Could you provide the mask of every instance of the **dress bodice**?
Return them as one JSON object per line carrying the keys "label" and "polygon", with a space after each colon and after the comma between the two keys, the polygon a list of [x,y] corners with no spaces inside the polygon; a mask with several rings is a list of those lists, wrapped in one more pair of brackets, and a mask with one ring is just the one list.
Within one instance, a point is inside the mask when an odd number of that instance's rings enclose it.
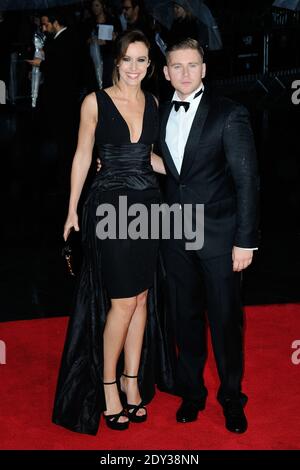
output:
{"label": "dress bodice", "polygon": [[110,97],[105,91],[101,90],[96,93],[98,108],[98,120],[95,137],[98,154],[101,161],[101,170],[97,175],[94,184],[104,190],[133,189],[137,190],[152,189],[158,188],[157,180],[152,168],[150,158],[152,146],[158,135],[158,115],[157,106],[154,97],[149,93],[145,93],[145,106],[141,136],[137,143],[132,143],[130,139],[130,132],[126,122]]}
{"label": "dress bodice", "polygon": [[[98,108],[98,121],[96,129],[96,134],[95,138],[97,146],[104,144],[111,144],[115,145],[126,144],[131,144],[129,128],[126,122],[111,98],[103,89],[96,92]],[[143,118],[142,132],[138,143],[148,144],[151,145],[157,140],[159,128],[157,104],[152,94],[145,92],[145,106]]]}

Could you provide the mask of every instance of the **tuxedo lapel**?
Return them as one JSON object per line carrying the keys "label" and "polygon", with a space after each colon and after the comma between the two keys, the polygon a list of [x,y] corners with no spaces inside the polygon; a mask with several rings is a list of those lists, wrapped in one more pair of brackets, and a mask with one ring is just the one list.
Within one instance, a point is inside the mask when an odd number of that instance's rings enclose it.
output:
{"label": "tuxedo lapel", "polygon": [[169,116],[172,108],[172,104],[170,103],[169,103],[163,112],[161,121],[160,132],[160,146],[163,154],[164,160],[170,172],[171,172],[175,179],[179,180],[179,174],[177,170],[170,152],[167,144],[166,143],[166,129]]}
{"label": "tuxedo lapel", "polygon": [[198,145],[203,129],[209,110],[210,105],[209,94],[207,90],[205,90],[203,96],[198,107],[190,132],[188,138],[186,145],[182,164],[181,173],[181,177],[184,177],[188,172],[192,164],[195,157],[198,153]]}

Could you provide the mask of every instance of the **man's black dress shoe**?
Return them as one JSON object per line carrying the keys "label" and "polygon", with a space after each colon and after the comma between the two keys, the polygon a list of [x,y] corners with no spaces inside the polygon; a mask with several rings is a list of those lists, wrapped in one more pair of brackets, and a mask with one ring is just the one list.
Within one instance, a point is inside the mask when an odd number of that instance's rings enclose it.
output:
{"label": "man's black dress shoe", "polygon": [[247,429],[248,426],[242,403],[239,399],[227,399],[222,403],[224,416],[225,416],[225,425],[227,430],[231,432],[238,433],[244,433]]}
{"label": "man's black dress shoe", "polygon": [[185,423],[190,422],[197,420],[198,414],[198,412],[204,410],[205,408],[206,398],[204,398],[200,401],[196,401],[198,402],[187,400],[183,400],[178,410],[177,409],[176,418],[177,422]]}

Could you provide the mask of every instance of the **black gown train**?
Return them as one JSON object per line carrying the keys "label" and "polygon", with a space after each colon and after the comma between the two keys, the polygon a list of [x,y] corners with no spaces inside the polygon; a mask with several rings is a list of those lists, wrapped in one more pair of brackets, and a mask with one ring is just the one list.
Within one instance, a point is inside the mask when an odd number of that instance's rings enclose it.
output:
{"label": "black gown train", "polygon": [[[160,194],[156,177],[150,163],[151,146],[155,142],[158,131],[158,116],[156,103],[152,95],[145,92],[145,107],[141,137],[137,143],[131,143],[128,126],[106,91],[96,91],[99,115],[95,136],[96,143],[102,164],[100,172],[96,174],[83,207],[81,226],[83,253],[83,259],[80,277],[77,286],[73,312],[70,318],[58,380],[53,413],[53,422],[73,431],[95,435],[98,429],[101,414],[105,409],[105,403],[103,387],[103,334],[107,313],[110,307],[110,298],[131,297],[148,289],[148,314],[139,372],[139,388],[144,403],[148,403],[154,396],[156,383],[161,390],[173,391],[173,374],[175,353],[164,305],[163,286],[163,276],[159,276],[156,269],[159,264],[158,249],[158,240],[146,239],[130,240],[99,240],[96,235],[96,226],[99,219],[96,215],[96,210],[100,203],[109,203],[114,206],[118,215],[119,196],[127,196],[127,204],[142,203],[149,208],[160,201]],[[118,375],[122,370],[122,356],[118,365]]]}

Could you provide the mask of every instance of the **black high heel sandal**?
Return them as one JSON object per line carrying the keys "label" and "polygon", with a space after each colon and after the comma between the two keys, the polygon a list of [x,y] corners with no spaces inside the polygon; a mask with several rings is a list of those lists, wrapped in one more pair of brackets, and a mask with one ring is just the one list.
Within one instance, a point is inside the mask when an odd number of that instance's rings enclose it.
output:
{"label": "black high heel sandal", "polygon": [[[126,411],[123,407],[122,409],[119,413],[107,415],[106,416],[103,412],[104,419],[105,417],[106,424],[110,429],[122,431],[128,429],[129,426],[129,419],[127,415]],[[111,382],[103,382],[103,385],[113,385],[117,383],[116,379],[115,381]],[[127,417],[128,421],[120,422],[118,421],[121,416]]]}
{"label": "black high heel sandal", "polygon": [[[130,404],[127,401],[126,393],[121,390],[121,395],[122,403],[127,412],[127,416],[131,422],[137,423],[141,423],[146,421],[147,417],[147,410],[144,405],[142,400],[138,405]],[[124,373],[122,373],[123,376],[127,378],[136,378],[139,376],[131,376]],[[141,415],[137,415],[137,412],[142,409],[146,410],[145,411],[145,414],[140,416]]]}

